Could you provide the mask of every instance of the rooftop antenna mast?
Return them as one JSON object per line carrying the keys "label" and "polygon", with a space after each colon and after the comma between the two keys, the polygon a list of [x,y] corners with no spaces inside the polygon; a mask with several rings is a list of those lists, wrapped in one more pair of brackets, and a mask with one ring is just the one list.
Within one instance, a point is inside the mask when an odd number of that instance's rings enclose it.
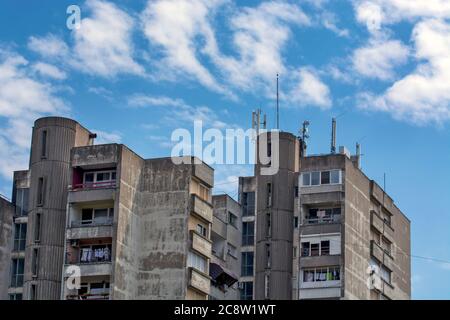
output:
{"label": "rooftop antenna mast", "polygon": [[301,131],[302,149],[302,156],[305,157],[306,155],[307,145],[307,141],[309,138],[310,137],[309,132],[309,128],[310,122],[307,120],[306,119],[303,123]]}
{"label": "rooftop antenna mast", "polygon": [[277,115],[276,119],[277,123],[277,130],[279,130],[279,75],[277,72],[277,83],[276,96],[277,94],[276,99],[276,105],[277,111],[276,109]]}
{"label": "rooftop antenna mast", "polygon": [[336,119],[334,116],[332,119],[332,125],[331,142],[331,153],[334,154],[336,153]]}

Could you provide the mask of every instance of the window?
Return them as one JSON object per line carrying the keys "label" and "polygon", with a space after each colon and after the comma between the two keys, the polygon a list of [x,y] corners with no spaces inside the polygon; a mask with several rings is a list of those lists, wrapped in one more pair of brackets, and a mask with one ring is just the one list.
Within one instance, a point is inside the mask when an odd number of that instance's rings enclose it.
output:
{"label": "window", "polygon": [[252,252],[243,252],[242,255],[242,261],[241,276],[253,276],[253,267],[254,253]]}
{"label": "window", "polygon": [[207,260],[201,256],[190,251],[189,250],[187,261],[187,267],[191,267],[205,273],[207,272]]}
{"label": "window", "polygon": [[236,258],[237,256],[237,248],[234,246],[228,243],[227,245],[228,251],[227,251],[229,255]]}
{"label": "window", "polygon": [[199,184],[199,197],[203,200],[207,202],[210,202],[210,192],[209,188],[202,184]]}
{"label": "window", "polygon": [[271,235],[271,215],[272,214],[268,213],[266,215],[266,237],[270,237]]}
{"label": "window", "polygon": [[295,245],[293,248],[293,258],[297,258],[297,248]]}
{"label": "window", "polygon": [[18,259],[12,259],[11,272],[11,281],[10,286],[15,288],[16,287],[21,287],[23,286],[24,274],[24,261],[23,257]]}
{"label": "window", "polygon": [[197,225],[196,231],[201,235],[204,237],[207,237],[207,231],[206,227],[202,226],[204,225],[198,224]]}
{"label": "window", "polygon": [[266,252],[266,268],[270,268],[271,266],[271,249],[270,244],[266,244],[265,248]]}
{"label": "window", "polygon": [[311,249],[310,247],[311,256],[319,256],[320,254],[320,244],[318,243],[311,243]]}
{"label": "window", "polygon": [[237,228],[237,224],[238,220],[237,216],[233,214],[230,212],[228,212],[229,221],[228,221],[230,225],[231,225],[236,228]]}
{"label": "window", "polygon": [[391,255],[391,244],[388,240],[383,237],[382,236],[381,246],[386,253],[390,255]]}
{"label": "window", "polygon": [[15,211],[17,216],[24,216],[28,214],[28,201],[29,189],[27,188],[17,188],[16,190],[15,207]]}
{"label": "window", "polygon": [[273,184],[269,183],[267,185],[267,207],[271,207],[272,205],[272,185]]}
{"label": "window", "polygon": [[301,254],[304,258],[306,256],[310,256],[310,242],[304,242],[300,245],[302,245],[302,250],[301,248],[302,252]]}
{"label": "window", "polygon": [[305,186],[310,186],[311,184],[311,175],[308,171],[308,173],[303,173],[302,176],[302,185]]}
{"label": "window", "polygon": [[34,236],[34,240],[35,242],[39,242],[40,240],[41,222],[41,213],[36,213],[35,217],[36,217],[35,225]]}
{"label": "window", "polygon": [[242,244],[243,246],[250,245],[254,245],[254,223],[253,221],[251,222],[243,222],[242,233]]}
{"label": "window", "polygon": [[303,270],[303,282],[314,282],[333,281],[340,280],[340,267],[325,267],[323,268],[319,268],[307,269]]}
{"label": "window", "polygon": [[41,177],[38,179],[37,196],[37,204],[38,206],[42,206],[44,204],[45,192],[45,182],[43,177]]}
{"label": "window", "polygon": [[301,177],[302,185],[303,186],[315,186],[333,184],[340,184],[341,182],[341,171],[339,170],[326,170],[326,171],[319,172],[321,171],[312,172],[308,172],[302,173],[302,179]]}
{"label": "window", "polygon": [[252,300],[253,298],[253,282],[248,281],[246,282],[242,282],[241,284],[242,288],[240,294],[241,301],[242,300]]}
{"label": "window", "polygon": [[312,172],[311,175],[311,184],[312,186],[316,186],[320,185],[320,172]]}
{"label": "window", "polygon": [[14,239],[14,251],[24,251],[25,249],[26,240],[27,224],[15,224]]}
{"label": "window", "polygon": [[81,225],[103,224],[107,224],[112,222],[112,218],[114,215],[114,208],[83,208],[81,214]]}
{"label": "window", "polygon": [[299,188],[300,187],[296,186],[294,188],[294,197],[296,197],[297,198],[299,194]]}
{"label": "window", "polygon": [[18,293],[14,293],[16,294],[9,294],[9,300],[22,300],[22,294]]}
{"label": "window", "polygon": [[243,195],[243,199],[242,203],[243,209],[243,216],[253,216],[255,213],[255,192],[244,192]]}
{"label": "window", "polygon": [[326,241],[321,241],[321,250],[320,255],[329,255],[330,253],[330,241],[328,240]]}
{"label": "window", "polygon": [[112,182],[116,180],[116,173],[115,169],[110,171],[89,172],[85,172],[83,180],[85,185],[94,184],[99,184],[99,186],[106,185],[110,185],[111,183]]}
{"label": "window", "polygon": [[339,184],[340,182],[340,170],[331,170],[330,173],[330,183],[333,184]]}
{"label": "window", "polygon": [[298,222],[299,220],[297,216],[295,217],[294,218],[294,228],[297,229],[298,227]]}
{"label": "window", "polygon": [[386,283],[391,284],[391,271],[386,268],[383,266],[381,266],[381,277]]}
{"label": "window", "polygon": [[324,185],[326,184],[330,184],[330,171],[324,171],[322,172],[321,173],[321,184]]}
{"label": "window", "polygon": [[32,273],[33,277],[37,277],[38,273],[38,265],[39,253],[38,248],[34,248],[33,250],[32,259]]}
{"label": "window", "polygon": [[30,300],[36,300],[36,285],[34,284],[32,284],[30,290]]}
{"label": "window", "polygon": [[301,251],[302,250],[301,254],[303,257],[312,256],[326,255],[330,255],[330,241],[328,240],[324,240],[326,241],[322,241],[319,243],[303,242],[301,243],[302,247]]}
{"label": "window", "polygon": [[42,130],[41,143],[41,158],[45,158],[47,154],[47,132],[45,129],[43,132]]}
{"label": "window", "polygon": [[265,274],[265,299],[269,299],[270,295],[270,276],[269,274]]}
{"label": "window", "polygon": [[84,245],[80,247],[79,259],[80,263],[106,262],[111,261],[111,244],[100,244],[96,245]]}

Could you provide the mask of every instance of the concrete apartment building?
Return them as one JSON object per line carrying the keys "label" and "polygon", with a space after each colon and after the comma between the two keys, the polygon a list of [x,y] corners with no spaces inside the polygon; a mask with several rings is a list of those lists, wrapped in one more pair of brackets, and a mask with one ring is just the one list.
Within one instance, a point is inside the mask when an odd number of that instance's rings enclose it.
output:
{"label": "concrete apartment building", "polygon": [[255,222],[256,208],[256,181],[255,177],[239,177],[239,189],[238,194],[242,212],[242,235],[241,258],[241,270],[239,284],[241,294],[240,295],[240,300],[254,300],[254,281],[255,247],[255,234],[256,226]]}
{"label": "concrete apartment building", "polygon": [[241,209],[240,204],[225,193],[220,195],[214,195],[212,199],[213,203],[213,219],[211,236],[212,246],[212,254],[210,262],[211,290],[210,299],[215,300],[239,300],[240,296],[240,289],[238,286],[241,264],[240,250],[241,246],[241,228],[242,224],[241,215]]}
{"label": "concrete apartment building", "polygon": [[[211,233],[213,217],[211,189],[213,185],[213,169],[194,158],[182,158],[187,164],[175,165],[170,158],[143,159],[121,144],[94,145],[95,135],[73,120],[59,117],[48,117],[36,120],[33,129],[29,170],[14,172],[13,206],[2,200],[0,259],[2,286],[1,298],[18,299],[207,299],[211,292],[210,261],[212,252]],[[65,282],[72,283],[70,276],[76,275],[81,274],[81,288],[75,289]]]}
{"label": "concrete apartment building", "polygon": [[[280,169],[276,175],[261,175],[259,162],[255,167],[255,187],[251,187],[251,178],[241,178],[240,200],[243,206],[246,191],[256,190],[256,230],[254,278],[254,299],[409,299],[411,295],[410,242],[410,222],[395,205],[392,199],[374,181],[369,179],[359,168],[359,157],[350,155],[343,147],[340,152],[316,156],[304,156],[302,141],[290,133],[279,132],[279,143]],[[266,133],[268,144],[273,145],[270,134]],[[242,283],[247,279],[241,276]],[[251,276],[246,280],[251,282]]]}
{"label": "concrete apartment building", "polygon": [[[74,265],[81,269],[81,289],[71,291],[65,286],[62,299],[207,299],[211,292],[209,269],[212,246],[210,238],[213,216],[211,190],[213,183],[213,169],[203,163],[174,165],[171,158],[143,159],[122,144],[107,144],[73,148],[71,154],[72,183],[69,191],[66,230],[66,256],[64,278],[69,277]],[[183,159],[192,162],[194,158]]]}
{"label": "concrete apartment building", "polygon": [[[0,299],[3,300],[9,299],[8,292],[9,275],[11,259],[12,240],[14,229],[14,224],[13,220],[14,214],[14,207],[10,201],[6,198],[0,195]],[[11,298],[14,299],[15,295]]]}

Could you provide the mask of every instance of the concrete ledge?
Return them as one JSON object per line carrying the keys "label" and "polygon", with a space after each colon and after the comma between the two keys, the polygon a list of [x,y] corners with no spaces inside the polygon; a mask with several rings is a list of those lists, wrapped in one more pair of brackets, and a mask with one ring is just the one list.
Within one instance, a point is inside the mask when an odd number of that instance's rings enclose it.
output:
{"label": "concrete ledge", "polygon": [[67,229],[66,234],[66,238],[70,240],[75,239],[79,239],[102,238],[112,238],[112,225],[106,225],[104,226],[93,226],[79,227],[71,228]]}
{"label": "concrete ledge", "polygon": [[70,191],[68,195],[68,202],[71,203],[87,202],[96,201],[115,200],[115,188],[102,188],[100,189],[90,189],[84,190]]}

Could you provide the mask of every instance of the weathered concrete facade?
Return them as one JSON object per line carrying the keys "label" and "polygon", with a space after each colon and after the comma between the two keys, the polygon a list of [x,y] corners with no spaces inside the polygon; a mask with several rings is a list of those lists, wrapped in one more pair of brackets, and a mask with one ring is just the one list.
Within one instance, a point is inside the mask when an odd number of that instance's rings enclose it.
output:
{"label": "weathered concrete facade", "polygon": [[239,196],[239,202],[241,206],[242,214],[242,235],[241,258],[241,276],[239,281],[240,297],[241,300],[254,300],[254,272],[255,258],[256,226],[256,178],[251,176],[252,177],[239,177],[239,188],[238,192]]}
{"label": "weathered concrete facade", "polygon": [[[69,206],[66,236],[66,253],[79,250],[76,255],[97,250],[111,250],[109,258],[73,260],[65,266],[65,276],[69,275],[70,266],[104,265],[109,267],[99,268],[86,276],[82,276],[83,290],[64,290],[63,299],[207,299],[210,292],[209,261],[211,257],[211,243],[210,236],[212,219],[211,188],[213,184],[213,170],[203,163],[194,164],[194,159],[189,157],[182,160],[189,163],[175,165],[170,158],[151,159],[145,160],[123,145],[110,144],[76,148],[72,150],[72,167],[73,171],[72,188],[69,194]],[[108,210],[108,220],[99,219],[95,216]],[[92,219],[83,220],[83,212],[88,215],[92,213]],[[104,178],[106,173],[108,179],[98,183],[98,177]],[[77,219],[81,219],[81,223],[74,223]],[[88,228],[92,231],[79,231]]]}
{"label": "weathered concrete facade", "polygon": [[212,255],[210,263],[211,289],[211,299],[220,300],[239,300],[240,294],[238,286],[238,282],[241,269],[241,238],[242,228],[241,209],[240,204],[226,194],[213,196],[213,217],[211,241],[212,241]]}
{"label": "weathered concrete facade", "polygon": [[13,221],[14,207],[10,201],[0,196],[0,299],[8,299],[8,289],[10,281],[11,252],[13,235]]}
{"label": "weathered concrete facade", "polygon": [[[339,153],[314,156],[304,156],[300,153],[302,141],[290,134],[281,132],[279,145],[280,169],[275,175],[264,176],[259,173],[261,165],[255,165],[256,195],[256,238],[255,299],[411,299],[410,234],[410,222],[395,205],[392,199],[372,180],[366,177],[359,167],[359,158],[351,155],[341,146]],[[241,189],[252,180],[241,178],[240,185]],[[268,144],[273,145],[268,138]]]}

